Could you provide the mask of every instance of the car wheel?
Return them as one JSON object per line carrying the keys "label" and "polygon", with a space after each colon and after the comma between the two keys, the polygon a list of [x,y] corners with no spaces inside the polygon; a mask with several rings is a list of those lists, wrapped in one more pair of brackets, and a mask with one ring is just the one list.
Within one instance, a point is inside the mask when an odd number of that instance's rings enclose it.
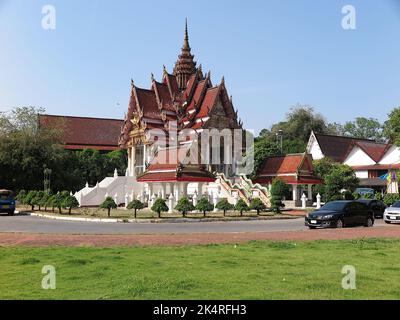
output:
{"label": "car wheel", "polygon": [[372,227],[374,224],[374,222],[372,218],[367,218],[365,225],[365,227]]}
{"label": "car wheel", "polygon": [[8,214],[9,216],[13,216],[14,214],[14,209],[13,211],[9,211]]}
{"label": "car wheel", "polygon": [[391,224],[391,221],[384,221],[386,222],[384,223]]}
{"label": "car wheel", "polygon": [[339,220],[337,220],[336,224],[336,228],[343,228],[344,226],[343,222],[340,218]]}

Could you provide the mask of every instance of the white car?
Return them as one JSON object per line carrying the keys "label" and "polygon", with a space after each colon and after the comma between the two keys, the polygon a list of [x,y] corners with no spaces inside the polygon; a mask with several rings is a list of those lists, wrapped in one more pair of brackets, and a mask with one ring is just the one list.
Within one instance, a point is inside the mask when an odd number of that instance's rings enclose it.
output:
{"label": "white car", "polygon": [[392,222],[396,223],[400,223],[400,201],[396,201],[393,205],[385,209],[383,217],[385,222],[388,223],[392,223]]}

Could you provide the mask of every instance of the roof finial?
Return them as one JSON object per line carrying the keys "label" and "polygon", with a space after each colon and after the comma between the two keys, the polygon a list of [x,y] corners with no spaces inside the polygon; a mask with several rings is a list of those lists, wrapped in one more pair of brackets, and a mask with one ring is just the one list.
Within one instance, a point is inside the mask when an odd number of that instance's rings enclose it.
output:
{"label": "roof finial", "polygon": [[185,18],[185,30],[184,43],[183,48],[188,49],[186,48],[190,48],[189,43],[188,29],[187,18]]}
{"label": "roof finial", "polygon": [[154,75],[155,74],[151,73],[151,80],[152,82],[155,81]]}

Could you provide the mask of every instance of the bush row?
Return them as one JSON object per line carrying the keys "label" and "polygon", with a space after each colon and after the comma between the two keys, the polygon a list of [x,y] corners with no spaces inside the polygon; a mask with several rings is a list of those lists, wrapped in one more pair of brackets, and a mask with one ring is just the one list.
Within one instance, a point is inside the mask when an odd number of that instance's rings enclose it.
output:
{"label": "bush row", "polygon": [[[218,210],[223,211],[225,217],[226,211],[233,210],[239,211],[242,216],[244,211],[256,210],[258,214],[266,208],[263,202],[258,198],[253,198],[248,206],[244,199],[239,199],[236,205],[231,204],[225,199],[221,199],[215,206]],[[214,205],[205,197],[200,199],[194,207],[193,203],[186,197],[182,197],[178,202],[174,209],[180,212],[185,217],[187,213],[196,210],[202,212],[204,216],[209,212],[214,210]],[[169,208],[166,203],[166,200],[158,198],[154,203],[150,209],[160,217],[162,212],[168,212]],[[108,216],[110,216],[110,211],[116,208],[117,206],[115,202],[111,197],[107,197],[100,206],[100,207],[108,210]],[[138,200],[134,200],[127,205],[127,209],[134,210],[134,215],[136,219],[137,211],[144,208],[144,204]]]}
{"label": "bush row", "polygon": [[71,214],[71,210],[79,206],[79,203],[75,197],[71,195],[69,191],[62,191],[55,194],[52,194],[48,192],[42,191],[33,190],[29,191],[21,190],[18,194],[16,198],[21,204],[31,206],[31,210],[34,211],[37,206],[39,211],[43,208],[46,212],[48,208],[51,208],[54,213],[56,207],[61,215],[63,209],[68,209],[68,213]]}

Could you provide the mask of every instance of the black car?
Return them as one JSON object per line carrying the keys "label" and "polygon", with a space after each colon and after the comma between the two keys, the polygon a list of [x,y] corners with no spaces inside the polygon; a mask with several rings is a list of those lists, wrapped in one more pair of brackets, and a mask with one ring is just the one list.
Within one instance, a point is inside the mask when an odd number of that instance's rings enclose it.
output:
{"label": "black car", "polygon": [[375,219],[376,218],[383,218],[383,215],[386,208],[386,206],[383,202],[379,200],[369,199],[358,199],[357,201],[365,204],[373,211]]}
{"label": "black car", "polygon": [[374,213],[367,205],[361,202],[350,200],[345,200],[341,201],[332,201],[327,203],[318,210],[310,213],[305,219],[305,225],[312,229],[319,227],[326,227],[340,228],[347,226],[363,225],[368,227],[372,227],[374,223]]}

